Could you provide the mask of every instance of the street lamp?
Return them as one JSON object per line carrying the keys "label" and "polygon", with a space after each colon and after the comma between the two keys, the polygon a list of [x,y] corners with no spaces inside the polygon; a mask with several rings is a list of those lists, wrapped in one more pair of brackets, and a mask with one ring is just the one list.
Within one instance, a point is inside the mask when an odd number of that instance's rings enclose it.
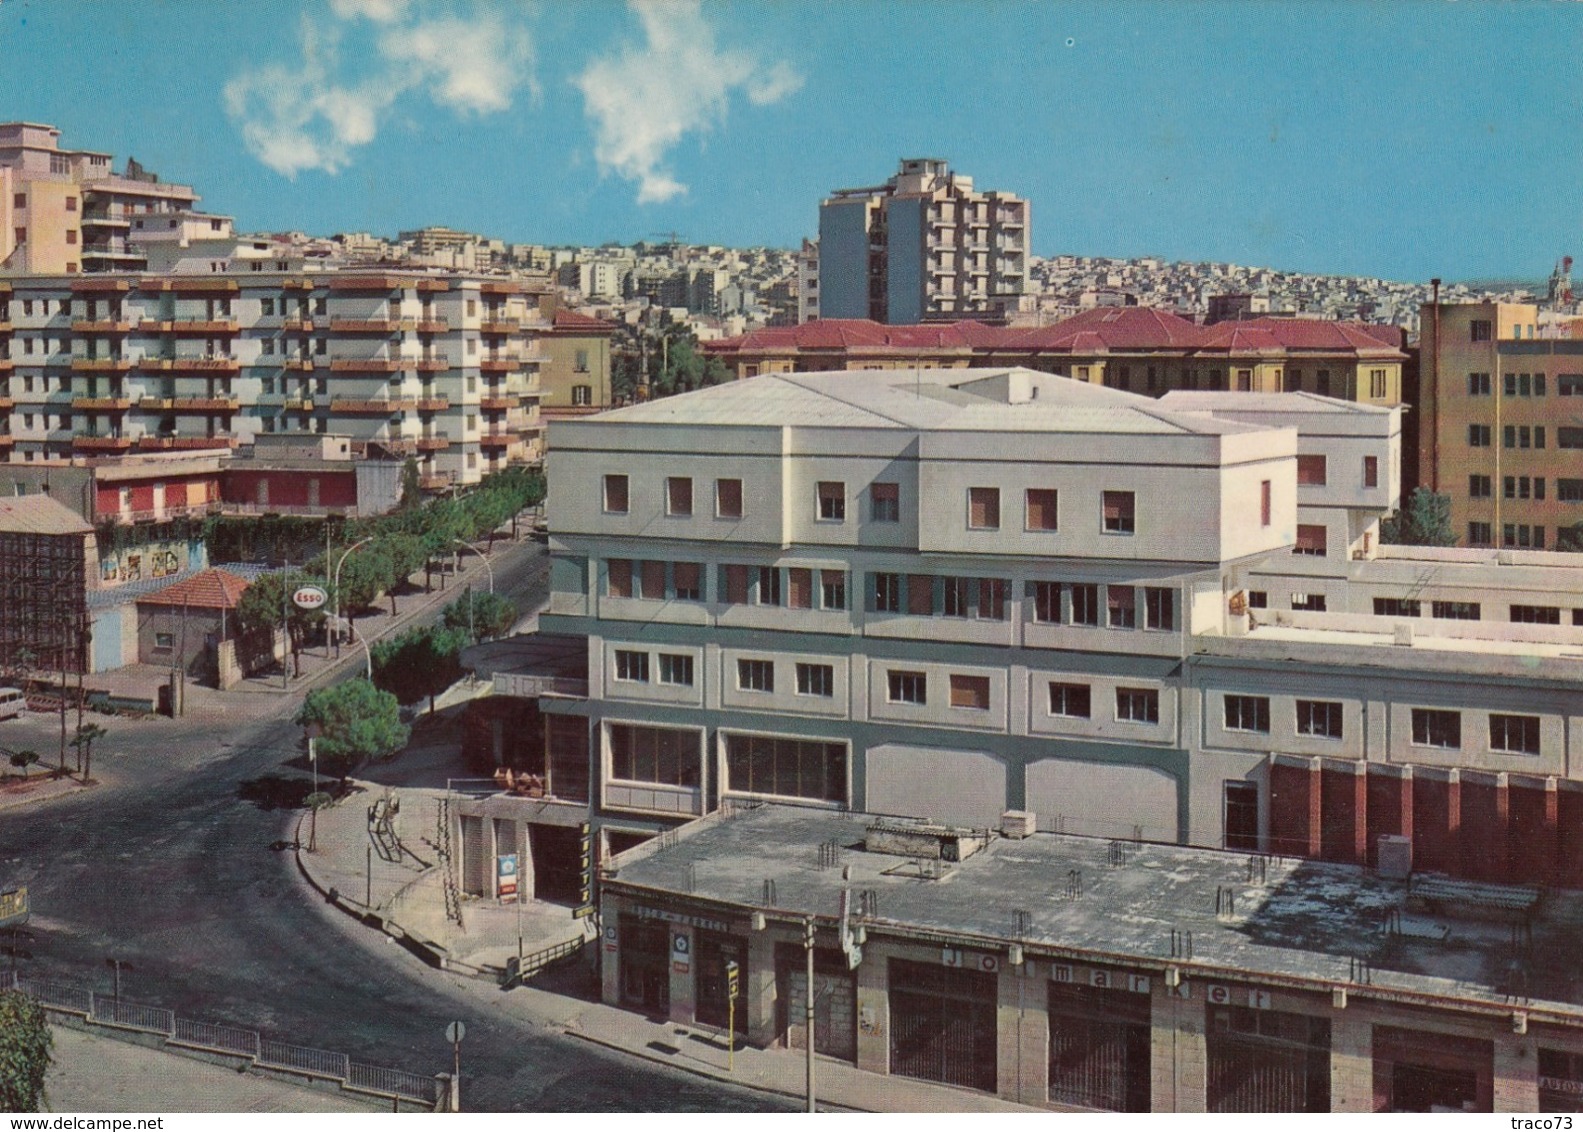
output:
{"label": "street lamp", "polygon": [[475,546],[459,538],[451,540],[456,544],[477,554],[486,568],[489,580],[489,593],[494,594],[494,579],[492,567],[484,553]]}
{"label": "street lamp", "polygon": [[[332,606],[339,618],[341,609],[339,602],[339,586],[338,582],[340,570],[351,553],[362,546],[373,540],[376,536],[367,536],[346,549],[338,560],[332,577],[331,598]],[[339,624],[335,625],[336,633],[336,644],[338,650],[339,644]]]}

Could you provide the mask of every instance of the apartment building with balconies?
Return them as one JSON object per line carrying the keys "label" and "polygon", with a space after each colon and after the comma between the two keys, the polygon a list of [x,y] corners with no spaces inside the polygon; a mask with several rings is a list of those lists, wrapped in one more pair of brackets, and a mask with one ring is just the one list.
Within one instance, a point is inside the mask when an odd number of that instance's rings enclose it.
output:
{"label": "apartment building with balconies", "polygon": [[1527,877],[1583,886],[1583,778],[1568,755],[1580,725],[1583,573],[1563,555],[1380,548],[1376,523],[1397,504],[1401,412],[1296,394],[1149,398],[1029,370],[969,370],[771,375],[552,426],[551,593],[543,630],[587,640],[587,688],[539,696],[554,742],[587,751],[595,821],[612,851],[733,800],[767,800],[923,818],[958,826],[997,826],[1006,810],[1032,811],[1041,830],[1375,862],[1381,837],[1406,838],[1427,867],[1493,881]]}
{"label": "apartment building with balconies", "polygon": [[896,176],[879,186],[838,189],[820,206],[820,238],[816,250],[805,245],[803,255],[816,254],[819,285],[818,317],[866,319],[901,324],[999,315],[1008,304],[1015,305],[1027,287],[1030,203],[1010,193],[975,190],[972,178],[950,170],[946,161],[935,159],[904,159]]}

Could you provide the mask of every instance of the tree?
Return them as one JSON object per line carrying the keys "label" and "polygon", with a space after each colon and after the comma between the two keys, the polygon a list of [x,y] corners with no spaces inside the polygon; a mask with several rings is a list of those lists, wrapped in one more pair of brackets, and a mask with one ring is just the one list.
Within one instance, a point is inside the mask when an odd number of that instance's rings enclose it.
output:
{"label": "tree", "polygon": [[462,676],[460,652],[468,643],[466,629],[427,627],[409,630],[393,638],[378,643],[372,653],[376,685],[392,694],[400,703],[409,705],[427,697],[432,714],[435,697]]}
{"label": "tree", "polygon": [[395,696],[379,689],[365,679],[359,678],[310,692],[295,720],[304,727],[317,727],[316,752],[321,769],[344,781],[354,770],[368,761],[388,757],[405,746],[410,736],[410,730],[399,720],[399,705]]}
{"label": "tree", "polygon": [[403,464],[401,472],[401,484],[398,508],[402,511],[408,511],[419,507],[422,501],[419,466],[415,458],[408,456]]}
{"label": "tree", "polygon": [[247,633],[279,631],[284,621],[290,655],[300,675],[300,653],[309,635],[323,622],[323,610],[302,610],[289,600],[290,592],[307,583],[325,587],[324,579],[312,574],[294,572],[288,577],[282,572],[263,574],[243,592],[237,608],[237,619],[242,630]]}
{"label": "tree", "polygon": [[1390,544],[1442,547],[1456,546],[1457,538],[1451,527],[1449,495],[1437,493],[1419,486],[1402,509],[1382,521],[1380,531],[1380,542]]}
{"label": "tree", "polygon": [[505,635],[514,625],[518,617],[518,607],[507,598],[496,594],[469,591],[464,597],[446,607],[443,614],[444,626],[470,633],[475,640],[491,639]]}
{"label": "tree", "polygon": [[41,761],[41,757],[37,752],[30,750],[22,750],[11,753],[8,764],[19,769],[25,778],[29,767]]}
{"label": "tree", "polygon": [[108,733],[105,728],[96,723],[87,723],[79,726],[71,743],[77,750],[79,758],[79,769],[85,783],[91,777],[91,755],[94,742],[105,737]]}
{"label": "tree", "polygon": [[51,1062],[52,1040],[44,1011],[37,1001],[18,991],[0,991],[0,1112],[39,1112],[46,1075]]}

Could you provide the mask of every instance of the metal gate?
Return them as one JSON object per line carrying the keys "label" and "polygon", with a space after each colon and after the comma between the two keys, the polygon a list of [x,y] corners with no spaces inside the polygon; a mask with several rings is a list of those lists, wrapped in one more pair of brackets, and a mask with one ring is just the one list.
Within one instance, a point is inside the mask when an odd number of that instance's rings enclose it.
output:
{"label": "metal gate", "polygon": [[1328,1112],[1330,1108],[1330,1023],[1326,1018],[1269,1010],[1209,1006],[1206,1039],[1208,1071],[1207,1107],[1209,1112]]}
{"label": "metal gate", "polygon": [[1150,1000],[1146,994],[1052,983],[1049,990],[1050,1049],[1048,1095],[1050,1102],[1120,1112],[1149,1112],[1151,1093],[1150,1058],[1151,1053]]}
{"label": "metal gate", "polygon": [[491,871],[495,866],[488,849],[487,829],[484,818],[476,816],[461,816],[460,822],[463,870],[462,889],[466,894],[476,896],[493,896]]}
{"label": "metal gate", "polygon": [[[843,953],[836,950],[815,948],[815,990],[814,1049],[818,1053],[852,1062],[856,1061],[856,1000],[857,980]],[[804,1048],[802,1034],[805,1024],[806,998],[806,957],[803,947],[795,944],[778,944],[776,950],[777,986],[777,1030],[789,1048]]]}
{"label": "metal gate", "polygon": [[997,1084],[997,1027],[996,996],[997,978],[994,974],[892,959],[888,965],[891,1030],[890,1069],[895,1074],[993,1092]]}
{"label": "metal gate", "polygon": [[[738,990],[746,990],[748,974],[748,949],[746,940],[733,936],[700,930],[694,940],[694,960],[696,976],[695,1019],[698,1023],[723,1029],[732,1022],[728,993],[727,962],[732,961],[738,965]],[[739,997],[734,1014],[734,1028],[744,1034],[747,1030],[747,1014],[745,1001]]]}
{"label": "metal gate", "polygon": [[670,1002],[669,983],[670,975],[669,958],[670,936],[669,926],[663,921],[643,920],[633,916],[621,915],[619,922],[620,989],[622,1002],[657,1016],[668,1016]]}

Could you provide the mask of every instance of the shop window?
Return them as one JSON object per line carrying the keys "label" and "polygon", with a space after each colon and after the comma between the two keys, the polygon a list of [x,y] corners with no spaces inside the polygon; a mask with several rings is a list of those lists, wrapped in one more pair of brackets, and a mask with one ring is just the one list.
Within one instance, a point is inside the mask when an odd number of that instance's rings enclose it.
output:
{"label": "shop window", "polygon": [[[1207,1109],[1212,1113],[1233,1112],[1330,1112],[1330,1024],[1327,1018],[1244,1006],[1208,1004],[1206,1010]],[[1228,993],[1244,1000],[1264,992],[1235,988]]]}

